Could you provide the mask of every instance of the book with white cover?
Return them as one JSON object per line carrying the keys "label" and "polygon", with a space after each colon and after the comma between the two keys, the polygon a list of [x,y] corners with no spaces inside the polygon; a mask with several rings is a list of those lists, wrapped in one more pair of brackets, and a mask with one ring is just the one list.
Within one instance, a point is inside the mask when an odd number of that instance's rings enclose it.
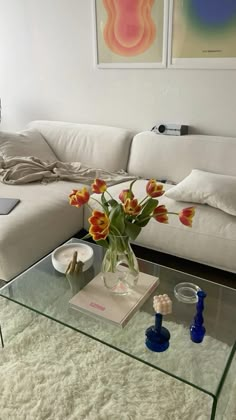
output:
{"label": "book with white cover", "polygon": [[104,285],[104,283],[100,273],[71,299],[69,303],[71,307],[89,315],[100,318],[123,328],[131,318],[134,313],[139,309],[157,287],[159,283],[159,278],[142,272],[140,272],[137,286],[127,295],[116,295],[110,292]]}

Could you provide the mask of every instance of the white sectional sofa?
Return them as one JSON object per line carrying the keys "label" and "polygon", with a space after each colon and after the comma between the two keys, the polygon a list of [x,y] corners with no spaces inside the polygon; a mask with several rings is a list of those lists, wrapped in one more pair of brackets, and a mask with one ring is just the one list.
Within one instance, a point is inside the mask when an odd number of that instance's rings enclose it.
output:
{"label": "white sectional sofa", "polygon": [[[122,169],[133,175],[140,177],[134,185],[134,194],[141,199],[145,194],[146,179],[154,178],[160,181],[166,180],[165,191],[175,188],[195,169],[225,176],[236,180],[236,139],[198,135],[188,135],[179,137],[158,135],[151,132],[135,133],[130,130],[112,127],[49,121],[32,121],[24,133],[0,133],[0,155],[4,159],[18,155],[23,156],[34,156],[48,161],[59,160],[63,162],[80,162],[89,166],[114,171]],[[0,216],[0,278],[8,280],[28,267],[83,228],[87,228],[88,210],[73,208],[68,203],[68,195],[72,189],[81,189],[82,183],[57,181],[46,184],[35,182],[23,185],[10,185],[0,182],[0,197],[18,197],[22,201],[10,214]],[[173,216],[167,226],[151,220],[138,236],[136,243],[142,246],[232,272],[236,272],[236,213],[233,215],[212,206],[212,201],[211,205],[195,203],[196,211],[192,228],[185,227]],[[192,202],[183,202],[163,195],[159,200],[161,204],[166,204],[169,211],[177,211],[184,207],[192,206]],[[108,187],[111,194],[117,197],[120,191],[129,185],[128,181]],[[231,193],[234,200],[236,189]],[[213,205],[217,207],[218,203],[213,200]]]}

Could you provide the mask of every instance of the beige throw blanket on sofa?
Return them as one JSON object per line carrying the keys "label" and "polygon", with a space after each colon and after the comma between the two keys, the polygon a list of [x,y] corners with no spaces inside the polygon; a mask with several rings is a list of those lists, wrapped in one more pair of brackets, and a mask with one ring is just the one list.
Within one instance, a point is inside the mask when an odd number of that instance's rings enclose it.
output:
{"label": "beige throw blanket on sofa", "polygon": [[71,162],[73,163],[57,161],[52,163],[44,162],[35,157],[17,157],[6,159],[0,158],[0,179],[2,183],[18,185],[36,182],[46,183],[59,180],[79,182],[85,184],[89,184],[93,182],[96,177],[104,180],[109,184],[113,184],[136,178],[136,177],[128,175],[125,171],[111,172],[101,169],[90,168],[90,167],[83,165],[79,162]]}

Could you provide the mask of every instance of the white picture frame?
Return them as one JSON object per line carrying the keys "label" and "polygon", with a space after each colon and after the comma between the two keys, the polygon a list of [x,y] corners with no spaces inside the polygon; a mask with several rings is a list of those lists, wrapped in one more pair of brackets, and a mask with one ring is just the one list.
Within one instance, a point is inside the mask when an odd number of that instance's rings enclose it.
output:
{"label": "white picture frame", "polygon": [[[108,15],[104,5],[103,0],[93,0],[93,12],[95,48],[95,66],[99,69],[103,69],[142,68],[166,68],[167,64],[168,16],[169,0],[154,0],[154,2],[147,0],[147,5],[153,3],[151,15],[151,24],[149,28],[147,25],[147,32],[150,31],[150,28],[154,23],[156,36],[148,48],[142,53],[130,56],[123,56],[112,51],[106,42],[104,36],[104,29],[107,24]],[[158,31],[156,23],[159,22],[159,28],[161,20],[161,28],[159,34],[159,38],[157,38]],[[125,53],[127,54],[131,54],[131,49],[126,48]],[[160,8],[162,11],[161,16],[156,13]],[[108,0],[110,8],[113,0]],[[119,48],[122,49],[123,45],[119,43]],[[137,49],[139,46],[137,42]]]}
{"label": "white picture frame", "polygon": [[[232,51],[233,55],[235,50],[235,57],[216,57],[213,55],[222,54],[224,46],[223,33],[221,31],[221,39],[217,36],[215,42],[216,47],[211,48],[207,45],[214,45],[212,37],[208,44],[206,34],[206,43],[204,47],[204,38],[201,32],[199,39],[195,37],[195,43],[193,44],[192,51],[193,55],[197,53],[197,47],[200,52],[199,57],[192,57],[180,56],[176,57],[174,53],[174,47],[179,43],[179,49],[184,56],[184,41],[188,46],[191,50],[191,39],[194,39],[192,32],[193,24],[192,27],[183,24],[183,17],[184,13],[181,14],[180,8],[185,6],[185,0],[169,0],[169,12],[168,35],[168,52],[167,67],[175,69],[177,68],[182,69],[236,69],[236,28],[232,28]],[[228,32],[225,41],[225,46],[229,49],[229,35]],[[220,47],[217,51],[217,42],[219,42]],[[185,35],[182,34],[185,29]],[[178,12],[176,12],[176,8],[178,8]],[[207,56],[203,57],[204,53]]]}

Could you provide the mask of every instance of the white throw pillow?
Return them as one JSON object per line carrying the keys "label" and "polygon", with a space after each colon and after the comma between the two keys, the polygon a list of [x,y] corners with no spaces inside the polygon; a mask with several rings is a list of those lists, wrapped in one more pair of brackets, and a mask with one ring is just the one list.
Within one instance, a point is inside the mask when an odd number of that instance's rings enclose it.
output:
{"label": "white throw pillow", "polygon": [[0,155],[3,159],[7,159],[15,157],[27,157],[31,156],[39,158],[43,161],[47,161],[52,162],[57,160],[56,156],[41,134],[38,131],[31,129],[20,132],[8,132],[0,131]]}
{"label": "white throw pillow", "polygon": [[217,174],[194,169],[190,174],[177,185],[166,192],[165,195],[166,196],[177,201],[183,201],[204,204],[217,208],[229,214],[236,216],[236,177],[232,176]]}

